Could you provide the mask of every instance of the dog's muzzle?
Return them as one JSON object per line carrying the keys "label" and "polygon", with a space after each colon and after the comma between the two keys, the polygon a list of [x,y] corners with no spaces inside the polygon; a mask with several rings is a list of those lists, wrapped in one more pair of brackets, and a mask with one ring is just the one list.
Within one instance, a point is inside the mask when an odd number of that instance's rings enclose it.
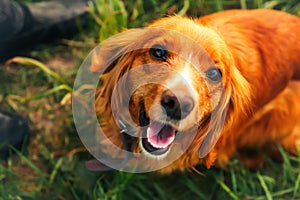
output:
{"label": "dog's muzzle", "polygon": [[171,145],[175,139],[175,138],[177,131],[170,125],[155,121],[151,120],[147,115],[143,103],[140,107],[140,115],[139,117],[140,125],[147,128],[143,128],[142,138],[140,141],[143,149],[150,154],[157,156],[167,153]]}

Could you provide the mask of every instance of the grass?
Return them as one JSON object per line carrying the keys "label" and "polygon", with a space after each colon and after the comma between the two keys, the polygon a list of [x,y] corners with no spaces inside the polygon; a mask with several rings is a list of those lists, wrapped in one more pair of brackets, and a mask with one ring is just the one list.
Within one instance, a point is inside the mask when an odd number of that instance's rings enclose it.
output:
{"label": "grass", "polygon": [[267,159],[264,167],[256,172],[252,172],[242,166],[238,160],[233,160],[227,169],[212,168],[208,170],[200,166],[196,167],[202,174],[194,172],[176,172],[170,175],[160,175],[155,173],[135,174],[114,171],[104,173],[90,172],[85,169],[84,162],[91,157],[85,150],[78,137],[73,123],[70,96],[74,79],[78,68],[89,51],[99,42],[127,27],[142,27],[153,20],[175,12],[180,15],[198,16],[220,10],[234,8],[249,8],[264,7],[278,9],[300,15],[300,3],[296,0],[267,1],[259,0],[248,1],[244,0],[226,0],[180,1],[170,0],[161,3],[154,0],[146,1],[97,0],[96,8],[89,8],[94,20],[89,21],[89,27],[72,40],[60,40],[58,43],[38,46],[27,55],[33,59],[21,57],[16,58],[8,65],[0,67],[0,102],[1,108],[20,113],[31,120],[32,128],[29,145],[24,147],[21,151],[16,150],[8,159],[0,161],[0,200],[39,199],[104,199],[138,199],[142,200],[153,199],[270,199],[300,199],[300,158],[287,155],[284,151],[280,150],[285,162],[281,164]]}

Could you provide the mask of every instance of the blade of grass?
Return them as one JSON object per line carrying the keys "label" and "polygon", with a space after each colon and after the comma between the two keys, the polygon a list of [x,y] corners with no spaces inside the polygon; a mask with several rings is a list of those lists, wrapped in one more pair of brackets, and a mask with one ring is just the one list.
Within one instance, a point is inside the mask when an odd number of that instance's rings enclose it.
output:
{"label": "blade of grass", "polygon": [[191,180],[187,178],[185,181],[186,186],[188,187],[189,191],[191,191],[196,194],[199,198],[200,199],[204,199],[208,198],[200,191],[202,190],[199,190],[199,186],[197,185]]}
{"label": "blade of grass", "polygon": [[63,79],[56,73],[52,70],[46,66],[46,65],[39,61],[31,58],[23,57],[14,57],[6,62],[6,64],[17,63],[24,65],[28,65],[37,67],[39,68],[47,74],[55,79],[61,83],[67,85]]}
{"label": "blade of grass", "polygon": [[240,3],[241,9],[247,9],[247,7],[246,0],[240,0]]}
{"label": "blade of grass", "polygon": [[230,188],[230,187],[227,186],[224,182],[219,179],[220,180],[217,180],[218,183],[224,191],[228,193],[231,198],[235,200],[237,200],[240,198],[235,194],[234,194]]}
{"label": "blade of grass", "polygon": [[138,189],[133,187],[133,188],[130,189],[132,193],[133,193],[135,198],[141,200],[146,200],[150,198],[148,197],[146,197],[144,192],[143,194],[139,189],[138,191]]}
{"label": "blade of grass", "polygon": [[70,89],[69,86],[65,85],[60,85],[56,87],[55,87],[40,94],[33,96],[22,97],[17,95],[11,95],[13,94],[7,95],[6,99],[9,101],[18,100],[16,101],[24,102],[32,100],[39,100],[47,97],[57,92],[62,90],[66,90],[68,91]]}
{"label": "blade of grass", "polygon": [[184,16],[187,12],[190,6],[190,4],[189,0],[184,0],[184,4],[182,9],[177,13],[177,15],[182,16]]}
{"label": "blade of grass", "polygon": [[60,105],[64,106],[67,105],[68,102],[71,102],[72,98],[72,93],[70,92],[65,95],[64,96],[60,102]]}
{"label": "blade of grass", "polygon": [[[277,198],[281,196],[283,196],[289,194],[293,192],[293,188],[287,188],[289,189],[280,190],[282,191],[274,192],[272,195],[272,197],[277,197]],[[266,198],[265,194],[264,196],[259,196],[254,199],[256,200],[265,200]],[[281,199],[285,199],[284,196],[283,198],[279,198]]]}
{"label": "blade of grass", "polygon": [[215,0],[214,3],[215,1],[216,10],[219,11],[224,10],[223,3],[221,0]]}
{"label": "blade of grass", "polygon": [[11,147],[22,160],[30,167],[40,176],[41,180],[42,183],[47,184],[48,182],[45,174],[33,163],[27,158],[19,151],[13,147],[11,145]]}
{"label": "blade of grass", "polygon": [[230,173],[231,173],[232,187],[234,193],[238,192],[237,191],[237,185],[236,176],[234,171],[233,168],[231,168]]}
{"label": "blade of grass", "polygon": [[73,188],[71,185],[70,190],[75,200],[81,200],[81,199],[77,194],[74,188]]}
{"label": "blade of grass", "polygon": [[272,200],[272,196],[263,178],[259,172],[258,171],[257,176],[262,187],[266,195],[267,200]]}
{"label": "blade of grass", "polygon": [[284,180],[291,179],[292,181],[295,177],[294,178],[293,168],[291,164],[290,160],[287,153],[286,153],[282,147],[278,145],[278,149],[280,153],[283,158],[284,162],[283,163],[284,171],[283,169]]}
{"label": "blade of grass", "polygon": [[169,197],[168,193],[165,193],[167,192],[163,189],[162,188],[162,187],[157,184],[154,184],[155,191],[158,193],[159,199],[164,200],[170,199],[167,197]]}
{"label": "blade of grass", "polygon": [[93,190],[93,196],[94,198],[92,199],[101,200],[99,199],[104,200],[108,200],[109,198],[105,191],[104,187],[101,183],[101,181],[103,178],[104,177],[100,177],[96,182],[96,184]]}
{"label": "blade of grass", "polygon": [[281,190],[273,193],[272,196],[274,197],[278,197],[283,196],[289,194],[293,192],[293,188],[286,188],[288,189]]}
{"label": "blade of grass", "polygon": [[262,3],[262,8],[271,9],[275,9],[273,8],[281,3],[282,2],[278,0],[274,0],[272,1],[268,1],[263,4]]}
{"label": "blade of grass", "polygon": [[31,97],[27,97],[28,99],[26,100],[37,100],[42,99],[57,92],[62,90],[66,90],[70,92],[70,87],[66,85],[61,85],[57,86],[49,90],[47,90],[47,91],[37,95]]}
{"label": "blade of grass", "polygon": [[300,192],[300,190],[298,193],[297,191],[299,190],[300,180],[300,173],[299,173],[295,182],[293,196],[294,200]]}
{"label": "blade of grass", "polygon": [[51,156],[51,153],[48,149],[44,144],[41,144],[41,155],[43,155],[45,159],[49,161],[51,164],[52,165],[56,164],[55,163],[55,159],[54,161],[52,154]]}
{"label": "blade of grass", "polygon": [[50,176],[49,183],[51,186],[55,178],[59,168],[62,164],[63,162],[63,158],[60,158],[56,163],[52,172]]}
{"label": "blade of grass", "polygon": [[255,0],[253,6],[255,8],[262,8],[263,6],[264,0]]}

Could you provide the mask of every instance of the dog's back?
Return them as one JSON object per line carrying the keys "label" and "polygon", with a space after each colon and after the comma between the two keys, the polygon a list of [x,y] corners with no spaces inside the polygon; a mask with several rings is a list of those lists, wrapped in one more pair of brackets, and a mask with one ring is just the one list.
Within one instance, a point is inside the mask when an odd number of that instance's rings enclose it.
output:
{"label": "dog's back", "polygon": [[[264,100],[270,99],[286,86],[287,83],[291,78],[300,80],[300,18],[284,12],[272,10],[259,9],[257,10],[233,10],[225,11],[202,17],[195,21],[213,29],[225,40],[231,51],[235,60],[236,66],[242,74],[251,84],[254,92],[258,92],[255,96],[259,99],[263,96],[265,97],[260,100],[262,106],[265,102]],[[261,90],[262,86],[267,86],[272,85],[275,87],[269,87],[271,91]],[[266,99],[265,94],[271,94]]]}
{"label": "dog's back", "polygon": [[[237,149],[258,146],[262,147],[270,141],[279,141],[284,148],[295,154],[295,143],[299,142],[299,130],[300,124],[297,119],[299,119],[300,108],[298,105],[300,98],[299,94],[300,82],[300,18],[280,11],[258,9],[260,10],[233,10],[225,11],[202,17],[195,21],[216,31],[224,40],[232,53],[237,68],[250,84],[253,101],[256,105],[254,111],[254,117],[250,119],[243,131],[235,135],[234,143]],[[245,164],[251,167],[258,166],[257,162],[250,161],[245,158]],[[228,140],[223,141],[223,146],[232,146]],[[223,163],[223,159],[219,159],[219,163]]]}

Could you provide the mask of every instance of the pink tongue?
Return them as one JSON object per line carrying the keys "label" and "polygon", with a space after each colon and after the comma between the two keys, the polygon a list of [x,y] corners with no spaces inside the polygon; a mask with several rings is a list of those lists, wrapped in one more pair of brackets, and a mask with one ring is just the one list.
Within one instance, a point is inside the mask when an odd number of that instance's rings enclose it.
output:
{"label": "pink tongue", "polygon": [[165,148],[173,142],[175,138],[175,131],[172,127],[168,125],[164,125],[160,123],[151,121],[150,122],[149,126],[147,130],[147,135],[148,141],[153,147],[158,148]]}

